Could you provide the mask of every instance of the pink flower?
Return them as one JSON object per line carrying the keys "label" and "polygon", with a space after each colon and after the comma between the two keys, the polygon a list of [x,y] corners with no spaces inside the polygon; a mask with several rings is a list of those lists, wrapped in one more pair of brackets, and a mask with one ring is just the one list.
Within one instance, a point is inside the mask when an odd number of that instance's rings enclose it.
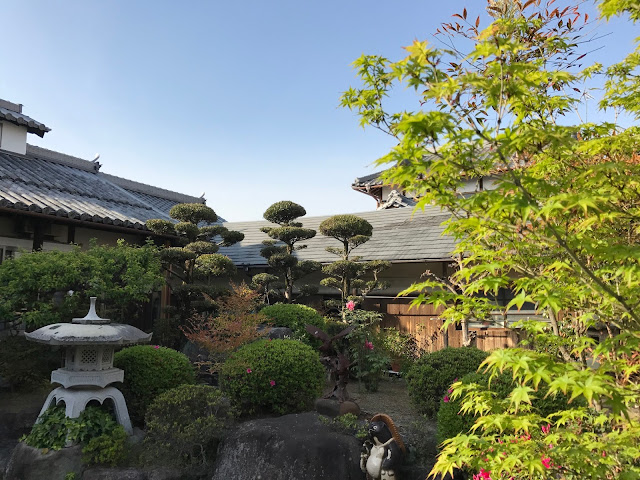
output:
{"label": "pink flower", "polygon": [[276,382],[274,380],[270,380],[270,383],[269,381],[271,387],[275,386]]}
{"label": "pink flower", "polygon": [[443,398],[443,402],[446,403],[448,403],[450,400],[449,396],[447,395],[446,394]]}
{"label": "pink flower", "polygon": [[546,426],[542,426],[541,429],[543,433],[543,434],[547,435],[549,433],[550,429],[550,425],[548,423]]}
{"label": "pink flower", "polygon": [[479,473],[474,475],[473,476],[473,480],[491,480],[490,473],[490,471],[485,471],[485,470],[481,468]]}
{"label": "pink flower", "polygon": [[160,348],[159,345],[154,345],[154,349],[159,349]]}
{"label": "pink flower", "polygon": [[365,348],[370,349],[368,350],[373,350],[374,348],[373,342],[365,341],[365,345],[364,343]]}
{"label": "pink flower", "polygon": [[542,463],[546,469],[550,469],[552,466],[552,462],[550,458],[548,457],[544,457],[541,459]]}
{"label": "pink flower", "polygon": [[353,301],[349,301],[346,303],[346,307],[349,311],[353,311],[355,307],[355,303]]}
{"label": "pink flower", "polygon": [[252,369],[251,368],[247,368],[246,372],[248,373],[252,373]]}

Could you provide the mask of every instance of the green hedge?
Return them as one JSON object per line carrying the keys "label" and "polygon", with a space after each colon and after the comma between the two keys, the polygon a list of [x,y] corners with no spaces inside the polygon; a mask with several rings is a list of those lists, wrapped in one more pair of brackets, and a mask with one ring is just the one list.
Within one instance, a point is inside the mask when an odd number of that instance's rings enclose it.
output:
{"label": "green hedge", "polygon": [[303,411],[311,407],[314,401],[321,393],[324,380],[324,368],[320,362],[318,353],[309,346],[294,340],[260,340],[253,343],[243,346],[226,361],[221,370],[220,378],[222,389],[243,414],[264,413],[284,414]]}
{"label": "green hedge", "polygon": [[188,465],[204,465],[212,462],[215,458],[216,449],[221,438],[232,417],[228,405],[217,388],[204,385],[182,385],[158,395],[147,410],[146,419],[145,456],[151,464]]}
{"label": "green hedge", "polygon": [[429,417],[434,418],[439,408],[441,399],[451,384],[456,378],[460,379],[465,375],[472,372],[476,372],[479,366],[489,354],[476,348],[466,347],[460,348],[446,348],[432,353],[424,354],[411,367],[406,376],[408,390],[413,403],[419,411]]}
{"label": "green hedge", "polygon": [[187,357],[183,354],[170,348],[146,345],[126,348],[116,353],[114,357],[114,367],[124,369],[124,382],[120,389],[125,397],[132,422],[139,426],[143,425],[147,408],[159,394],[183,384],[195,384],[195,372]]}

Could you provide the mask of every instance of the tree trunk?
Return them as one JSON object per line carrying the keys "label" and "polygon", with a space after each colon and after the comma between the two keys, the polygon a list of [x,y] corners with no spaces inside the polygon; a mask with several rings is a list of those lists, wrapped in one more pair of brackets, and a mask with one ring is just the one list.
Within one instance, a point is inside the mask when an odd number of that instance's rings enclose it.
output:
{"label": "tree trunk", "polygon": [[469,326],[468,321],[469,320],[465,319],[461,321],[462,331],[462,346],[467,347],[471,346],[471,339],[469,333]]}

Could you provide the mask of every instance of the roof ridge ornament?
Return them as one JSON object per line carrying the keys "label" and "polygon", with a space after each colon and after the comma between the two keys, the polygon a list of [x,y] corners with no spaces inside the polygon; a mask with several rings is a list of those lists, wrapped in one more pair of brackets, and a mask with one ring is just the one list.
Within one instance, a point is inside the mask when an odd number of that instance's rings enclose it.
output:
{"label": "roof ridge ornament", "polygon": [[78,324],[107,324],[111,323],[111,319],[106,319],[99,317],[96,311],[96,303],[97,297],[93,296],[90,299],[90,308],[86,316],[82,318],[73,318],[71,323]]}

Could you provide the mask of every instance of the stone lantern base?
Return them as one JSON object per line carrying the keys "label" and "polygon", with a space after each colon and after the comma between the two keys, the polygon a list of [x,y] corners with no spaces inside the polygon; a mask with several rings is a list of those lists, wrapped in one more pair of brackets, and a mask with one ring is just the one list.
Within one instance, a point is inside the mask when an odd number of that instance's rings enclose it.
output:
{"label": "stone lantern base", "polygon": [[110,386],[103,388],[92,388],[88,387],[80,388],[69,388],[59,387],[50,392],[39,415],[39,418],[51,406],[64,401],[66,407],[65,414],[68,418],[77,418],[86,407],[90,401],[95,400],[102,404],[108,399],[112,400],[114,406],[114,410],[117,422],[124,427],[125,431],[131,436],[133,431],[125,400],[121,392],[117,388]]}

